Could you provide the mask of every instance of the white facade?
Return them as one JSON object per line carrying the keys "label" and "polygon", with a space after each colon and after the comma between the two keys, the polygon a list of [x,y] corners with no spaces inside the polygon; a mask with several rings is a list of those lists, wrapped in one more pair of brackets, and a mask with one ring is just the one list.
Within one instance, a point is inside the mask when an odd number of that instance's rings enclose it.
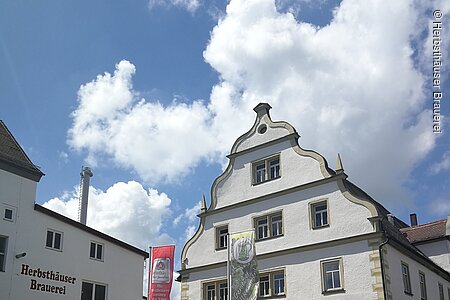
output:
{"label": "white facade", "polygon": [[[231,233],[254,229],[257,237],[256,249],[260,279],[268,280],[267,288],[260,282],[261,298],[309,299],[405,299],[395,291],[387,288],[403,283],[394,271],[390,275],[390,286],[382,275],[391,265],[395,265],[397,257],[385,246],[382,252],[391,254],[383,262],[382,269],[379,247],[386,239],[382,224],[387,217],[388,211],[347,180],[339,157],[336,170],[331,170],[322,156],[315,152],[302,149],[297,143],[298,135],[293,127],[285,122],[273,122],[269,115],[270,105],[262,103],[256,107],[257,118],[252,128],[235,142],[232,148],[227,169],[214,181],[211,191],[211,203],[208,209],[204,200],[198,231],[186,244],[182,253],[181,288],[182,300],[222,300],[220,288],[226,280],[227,249],[219,237],[225,232]],[[450,288],[448,273],[439,268],[440,278],[445,289]],[[427,266],[421,267],[429,272],[433,272]],[[434,264],[428,259],[427,264]]]}
{"label": "white facade", "polygon": [[[1,210],[0,227],[0,237],[2,242],[6,242],[2,257],[2,268],[0,272],[0,300],[43,299],[110,299],[142,299],[142,289],[144,261],[148,253],[46,209],[34,203],[37,183],[43,174],[34,167],[16,143],[18,152],[9,156],[0,154],[0,206]],[[6,136],[2,134],[0,143],[15,142],[3,140]],[[94,246],[93,258],[91,258],[91,242]],[[2,127],[3,133],[7,132],[6,127]],[[82,297],[82,285],[85,291]]]}

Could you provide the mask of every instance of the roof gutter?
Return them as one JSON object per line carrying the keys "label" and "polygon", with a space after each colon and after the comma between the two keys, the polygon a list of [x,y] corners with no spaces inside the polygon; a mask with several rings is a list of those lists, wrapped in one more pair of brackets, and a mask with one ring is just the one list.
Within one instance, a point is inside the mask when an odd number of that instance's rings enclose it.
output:
{"label": "roof gutter", "polygon": [[383,256],[382,247],[386,245],[389,241],[389,237],[384,230],[385,229],[382,229],[384,236],[385,234],[386,239],[379,245],[378,250],[379,248],[380,264],[382,280],[383,290],[384,299],[387,300],[387,291],[385,281],[385,273],[383,260]]}

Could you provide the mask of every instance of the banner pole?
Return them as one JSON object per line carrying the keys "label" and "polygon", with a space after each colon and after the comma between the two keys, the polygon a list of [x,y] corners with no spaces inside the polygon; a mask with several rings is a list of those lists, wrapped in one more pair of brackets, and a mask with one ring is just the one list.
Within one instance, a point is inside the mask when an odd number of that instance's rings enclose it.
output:
{"label": "banner pole", "polygon": [[230,252],[231,246],[230,235],[228,232],[227,237],[227,257],[227,278],[228,286],[229,300],[232,300],[231,285],[231,280],[230,263]]}
{"label": "banner pole", "polygon": [[152,246],[149,246],[149,268],[147,274],[148,272],[148,292],[147,294],[148,300],[150,300],[151,278],[151,273],[153,261],[152,260]]}

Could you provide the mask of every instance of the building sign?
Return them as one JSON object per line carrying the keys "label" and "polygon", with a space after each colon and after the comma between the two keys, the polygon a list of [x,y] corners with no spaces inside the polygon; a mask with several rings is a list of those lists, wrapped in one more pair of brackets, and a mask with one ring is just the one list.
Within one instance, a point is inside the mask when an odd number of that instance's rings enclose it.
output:
{"label": "building sign", "polygon": [[174,256],[174,252],[175,246],[165,246],[163,247],[158,247],[152,248],[152,258],[150,271],[149,278],[149,300],[170,300],[170,293],[172,284],[174,263],[173,260]]}
{"label": "building sign", "polygon": [[258,292],[259,278],[257,269],[256,254],[254,240],[254,232],[252,231],[230,234],[229,261],[228,260],[229,268],[229,276],[231,300],[256,300],[258,296]]}
{"label": "building sign", "polygon": [[74,285],[77,278],[70,276],[66,275],[53,270],[47,270],[39,268],[33,268],[26,264],[21,264],[21,270],[20,275],[22,275],[30,278],[30,282],[29,289],[42,292],[57,294],[62,295],[66,295],[66,289],[67,285]]}

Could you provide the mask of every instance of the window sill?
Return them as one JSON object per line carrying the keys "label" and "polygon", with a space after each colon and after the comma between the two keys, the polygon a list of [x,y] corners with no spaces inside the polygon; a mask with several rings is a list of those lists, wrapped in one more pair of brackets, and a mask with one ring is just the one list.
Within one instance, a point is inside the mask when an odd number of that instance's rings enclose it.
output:
{"label": "window sill", "polygon": [[89,256],[90,260],[101,262],[105,261],[103,259],[99,259],[91,257],[90,258]]}
{"label": "window sill", "polygon": [[262,296],[258,296],[258,299],[275,299],[286,298],[286,294],[282,294],[278,295],[274,295]]}
{"label": "window sill", "polygon": [[62,249],[53,248],[49,247],[46,246],[45,248],[49,250],[56,251],[57,252],[61,252],[62,253],[63,252]]}
{"label": "window sill", "polygon": [[226,250],[229,248],[227,247],[221,247],[223,248],[218,248],[214,249],[217,251],[221,251]]}
{"label": "window sill", "polygon": [[284,236],[284,234],[280,234],[280,235],[268,237],[260,239],[255,239],[255,242],[265,241],[274,239],[279,238]]}
{"label": "window sill", "polygon": [[264,181],[258,182],[259,183],[253,182],[253,184],[251,185],[256,186],[272,181],[273,181],[277,179],[281,178],[281,176],[276,176],[278,177],[271,178]]}
{"label": "window sill", "polygon": [[342,289],[336,289],[324,291],[321,293],[324,295],[329,295],[341,293],[345,293],[346,292],[345,289],[341,288]]}
{"label": "window sill", "polygon": [[406,291],[404,291],[404,294],[409,296],[413,296],[414,295],[410,292]]}
{"label": "window sill", "polygon": [[314,227],[312,227],[312,230],[318,230],[326,228],[329,228],[330,226],[330,224],[326,224],[326,225]]}

